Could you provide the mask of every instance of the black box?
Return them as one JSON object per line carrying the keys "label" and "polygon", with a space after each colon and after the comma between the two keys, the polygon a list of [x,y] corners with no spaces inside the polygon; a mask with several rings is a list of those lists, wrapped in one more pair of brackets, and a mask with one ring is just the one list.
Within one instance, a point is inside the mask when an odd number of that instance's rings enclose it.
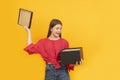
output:
{"label": "black box", "polygon": [[79,47],[75,48],[67,48],[63,49],[60,53],[61,61],[61,63],[66,64],[80,64],[81,58],[83,61],[83,48],[82,47]]}

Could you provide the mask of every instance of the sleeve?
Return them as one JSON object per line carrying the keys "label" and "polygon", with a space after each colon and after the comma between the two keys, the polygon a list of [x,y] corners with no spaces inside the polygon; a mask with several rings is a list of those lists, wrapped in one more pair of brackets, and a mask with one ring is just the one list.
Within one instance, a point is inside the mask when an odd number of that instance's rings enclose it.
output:
{"label": "sleeve", "polygon": [[68,71],[73,70],[74,70],[74,65],[71,65],[67,64],[66,66],[68,70]]}
{"label": "sleeve", "polygon": [[32,43],[30,44],[26,47],[23,49],[30,54],[36,53],[40,53],[40,47],[38,46],[43,46],[39,43],[41,42],[38,42],[35,44]]}
{"label": "sleeve", "polygon": [[65,44],[65,48],[69,48],[69,44],[67,40],[66,40]]}
{"label": "sleeve", "polygon": [[45,53],[44,44],[44,40],[40,40],[35,44],[31,43],[31,44],[24,48],[24,50],[30,54],[38,53],[41,54],[42,58],[46,61],[48,60],[48,56],[46,52]]}
{"label": "sleeve", "polygon": [[32,43],[31,44],[24,48],[24,50],[30,54],[37,53],[39,53],[37,47],[37,45]]}

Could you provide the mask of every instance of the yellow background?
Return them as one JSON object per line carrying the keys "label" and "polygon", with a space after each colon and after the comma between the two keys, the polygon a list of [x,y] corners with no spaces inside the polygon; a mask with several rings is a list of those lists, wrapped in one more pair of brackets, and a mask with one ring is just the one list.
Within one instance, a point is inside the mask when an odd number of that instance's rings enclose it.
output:
{"label": "yellow background", "polygon": [[18,14],[19,8],[22,8],[30,10],[34,12],[33,17],[31,29],[32,33],[32,37],[34,44],[38,39],[46,37],[49,23],[52,18],[56,18],[60,19],[63,23],[63,31],[62,36],[69,41],[70,45],[70,47],[77,47],[82,46],[84,51],[84,57],[85,59],[83,64],[79,66],[76,66],[74,71],[71,71],[70,74],[71,80],[120,80],[120,4],[119,6],[120,2],[119,0],[4,0],[0,2],[0,80],[44,80],[44,72],[45,64],[40,55],[29,55],[22,49],[26,46],[27,42],[27,34],[23,27],[17,24]]}

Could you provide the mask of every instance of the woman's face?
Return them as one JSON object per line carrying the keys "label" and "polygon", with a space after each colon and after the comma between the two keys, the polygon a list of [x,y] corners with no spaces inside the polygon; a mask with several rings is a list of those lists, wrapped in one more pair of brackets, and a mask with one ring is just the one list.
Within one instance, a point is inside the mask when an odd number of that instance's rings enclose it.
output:
{"label": "woman's face", "polygon": [[59,37],[61,33],[62,29],[62,25],[60,24],[58,24],[54,26],[51,30],[51,35],[53,35],[55,37]]}

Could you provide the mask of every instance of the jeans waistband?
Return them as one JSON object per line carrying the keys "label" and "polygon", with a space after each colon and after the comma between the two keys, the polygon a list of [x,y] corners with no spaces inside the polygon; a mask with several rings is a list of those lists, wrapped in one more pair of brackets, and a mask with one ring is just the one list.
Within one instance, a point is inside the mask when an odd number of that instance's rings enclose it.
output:
{"label": "jeans waistband", "polygon": [[[51,62],[47,62],[47,64],[53,64]],[[61,63],[61,61],[58,61],[58,63]]]}

